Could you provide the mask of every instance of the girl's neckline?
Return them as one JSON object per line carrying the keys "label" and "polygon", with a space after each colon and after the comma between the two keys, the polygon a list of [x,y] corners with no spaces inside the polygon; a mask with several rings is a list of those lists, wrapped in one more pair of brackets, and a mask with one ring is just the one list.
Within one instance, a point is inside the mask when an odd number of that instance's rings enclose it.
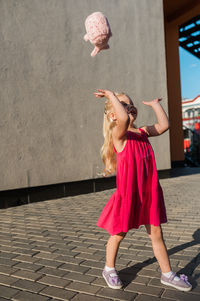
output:
{"label": "girl's neckline", "polygon": [[[140,136],[142,136],[143,132],[145,132],[143,129],[139,128],[138,128],[140,132],[141,133],[132,131],[127,131],[128,134],[128,132],[136,134]],[[125,149],[127,144],[128,136],[127,137],[126,143],[123,149],[119,152],[117,151],[114,145],[114,142],[113,145],[114,149],[117,154],[119,154],[123,153]]]}

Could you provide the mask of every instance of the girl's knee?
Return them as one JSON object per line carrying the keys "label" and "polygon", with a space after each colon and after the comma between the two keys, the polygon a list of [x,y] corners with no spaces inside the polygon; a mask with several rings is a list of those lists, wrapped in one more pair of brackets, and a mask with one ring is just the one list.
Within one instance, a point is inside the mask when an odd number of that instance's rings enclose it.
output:
{"label": "girl's knee", "polygon": [[127,233],[125,232],[121,232],[117,234],[112,237],[115,237],[116,240],[119,241],[123,240],[125,237]]}
{"label": "girl's knee", "polygon": [[122,239],[125,238],[125,237],[127,233],[125,232],[121,232],[116,235],[118,235],[122,237]]}
{"label": "girl's knee", "polygon": [[152,240],[158,239],[162,239],[163,235],[162,234],[162,230],[161,226],[145,225],[147,233],[151,239]]}

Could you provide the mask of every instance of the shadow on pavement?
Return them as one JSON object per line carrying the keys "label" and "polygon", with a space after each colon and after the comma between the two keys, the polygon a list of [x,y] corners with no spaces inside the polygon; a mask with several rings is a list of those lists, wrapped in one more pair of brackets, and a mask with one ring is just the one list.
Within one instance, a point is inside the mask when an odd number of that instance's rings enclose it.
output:
{"label": "shadow on pavement", "polygon": [[180,168],[172,168],[170,171],[170,176],[171,178],[176,177],[189,175],[198,174],[200,173],[200,167],[184,167]]}
{"label": "shadow on pavement", "polygon": [[[131,267],[125,268],[119,271],[119,276],[122,281],[124,285],[124,288],[128,286],[135,278],[138,272],[149,265],[154,263],[158,260],[154,257],[146,260],[142,262],[135,264]],[[200,273],[193,275],[194,272],[197,267],[200,263],[200,253],[192,259],[185,267],[177,271],[178,275],[182,274],[186,274],[193,287],[193,290],[197,285],[197,284],[196,280],[200,277]],[[194,240],[191,241],[177,246],[170,249],[168,249],[168,255],[176,254],[178,251],[186,249],[189,247],[200,244],[200,228],[194,232],[193,236]]]}

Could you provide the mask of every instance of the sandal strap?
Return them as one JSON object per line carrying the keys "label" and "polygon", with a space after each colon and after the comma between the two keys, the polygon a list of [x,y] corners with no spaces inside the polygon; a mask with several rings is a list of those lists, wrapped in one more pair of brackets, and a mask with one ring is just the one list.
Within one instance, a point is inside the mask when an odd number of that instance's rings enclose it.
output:
{"label": "sandal strap", "polygon": [[[112,273],[116,273],[116,277],[117,276],[117,272],[114,268],[113,270],[107,271],[106,272],[109,277]],[[114,277],[114,276],[113,275],[113,277]]]}
{"label": "sandal strap", "polygon": [[176,273],[172,272],[173,273],[170,277],[169,280],[172,281],[173,281],[174,277],[175,279]]}

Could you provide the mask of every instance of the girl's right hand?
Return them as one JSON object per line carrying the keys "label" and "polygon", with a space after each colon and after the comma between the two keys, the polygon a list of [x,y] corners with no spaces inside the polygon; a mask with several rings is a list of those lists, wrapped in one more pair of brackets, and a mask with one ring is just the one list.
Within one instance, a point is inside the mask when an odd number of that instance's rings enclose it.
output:
{"label": "girl's right hand", "polygon": [[105,98],[110,99],[110,97],[111,97],[115,94],[113,92],[109,90],[97,89],[98,92],[94,92],[94,95],[98,98],[107,97]]}

